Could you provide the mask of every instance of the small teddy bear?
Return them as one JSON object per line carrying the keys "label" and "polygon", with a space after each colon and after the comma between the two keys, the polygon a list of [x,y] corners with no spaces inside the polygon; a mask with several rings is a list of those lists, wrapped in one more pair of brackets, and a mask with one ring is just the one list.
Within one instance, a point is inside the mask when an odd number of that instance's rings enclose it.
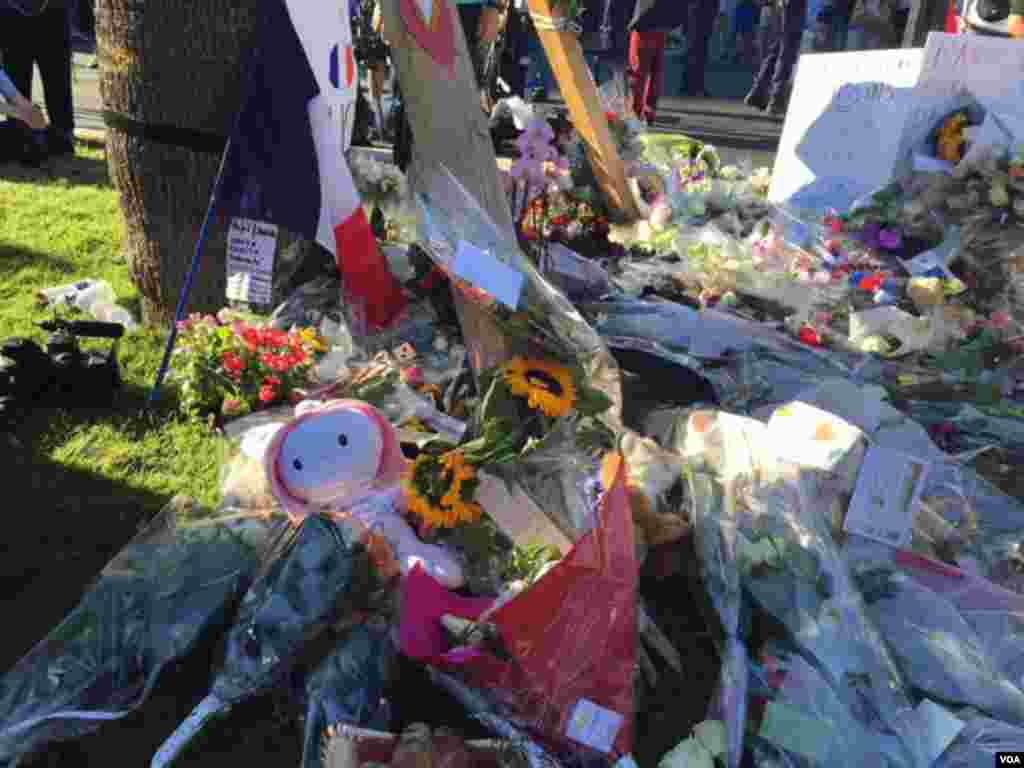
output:
{"label": "small teddy bear", "polygon": [[454,555],[442,547],[422,543],[404,517],[404,498],[400,486],[400,479],[408,464],[402,453],[397,431],[381,412],[365,402],[354,400],[338,400],[327,402],[305,401],[297,406],[294,419],[277,430],[269,442],[264,456],[264,470],[273,495],[290,517],[297,520],[316,512],[346,516],[383,537],[393,549],[403,575],[419,564],[440,583],[453,590],[464,584],[462,567]]}

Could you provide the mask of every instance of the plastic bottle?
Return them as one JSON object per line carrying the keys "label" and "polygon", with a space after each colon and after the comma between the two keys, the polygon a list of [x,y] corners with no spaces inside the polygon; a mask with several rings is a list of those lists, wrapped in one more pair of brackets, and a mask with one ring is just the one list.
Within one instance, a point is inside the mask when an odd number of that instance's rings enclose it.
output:
{"label": "plastic bottle", "polygon": [[89,312],[94,305],[106,303],[113,304],[116,300],[116,295],[108,282],[101,280],[85,279],[78,282],[40,291],[40,297],[51,306],[61,305],[74,307],[84,312]]}

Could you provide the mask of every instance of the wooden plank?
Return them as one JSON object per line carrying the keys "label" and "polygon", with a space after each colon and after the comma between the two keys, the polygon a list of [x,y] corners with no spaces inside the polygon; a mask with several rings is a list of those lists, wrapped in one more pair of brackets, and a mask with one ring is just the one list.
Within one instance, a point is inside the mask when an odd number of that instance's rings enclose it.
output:
{"label": "wooden plank", "polygon": [[[537,24],[538,34],[559,85],[560,91],[576,128],[584,143],[597,180],[611,207],[627,219],[639,218],[639,212],[628,186],[624,167],[616,149],[591,71],[586,63],[578,38],[572,30],[548,29],[546,23]],[[552,0],[528,0],[529,10],[534,17],[541,19],[562,18],[562,11],[552,8]]]}
{"label": "wooden plank", "polygon": [[[391,46],[391,59],[397,71],[413,136],[413,160],[406,174],[414,186],[440,164],[446,167],[473,196],[499,229],[514,239],[516,228],[499,178],[497,162],[487,120],[482,110],[474,73],[467,46],[452,0],[432,0],[443,12],[451,14],[454,28],[455,57],[454,78],[450,79],[409,33],[400,15],[400,0],[381,0],[384,35]],[[493,364],[484,354],[502,361],[511,355],[504,335],[484,310],[455,292],[455,299],[472,366],[478,371]]]}
{"label": "wooden plank", "polygon": [[399,0],[381,0],[384,35],[391,45],[391,56],[397,71],[413,135],[413,162],[408,173],[411,183],[441,163],[466,187],[499,228],[514,232],[508,203],[500,184],[493,145],[487,120],[482,110],[466,42],[452,0],[433,0],[443,6],[440,11],[451,14],[456,54],[454,79],[450,79],[407,31],[399,10]]}

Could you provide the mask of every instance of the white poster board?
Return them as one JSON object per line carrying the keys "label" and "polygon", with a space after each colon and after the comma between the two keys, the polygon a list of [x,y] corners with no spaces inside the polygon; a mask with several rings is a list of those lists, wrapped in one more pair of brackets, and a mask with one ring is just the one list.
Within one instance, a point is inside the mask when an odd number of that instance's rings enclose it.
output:
{"label": "white poster board", "polygon": [[882,51],[805,54],[799,59],[795,81],[774,165],[769,201],[813,210],[844,209],[860,196],[876,190],[907,169],[909,154],[902,141],[903,127],[915,103],[914,89],[923,66],[925,49],[899,49]]}
{"label": "white poster board", "polygon": [[[1019,41],[975,35],[952,35],[933,32],[928,35],[921,74],[915,92],[915,102],[904,127],[903,143],[914,150],[927,144],[940,122],[952,112],[976,105],[990,112],[978,140],[984,143],[991,141],[995,143],[1005,135],[1020,134],[1024,121],[1024,48]],[[929,169],[918,165],[921,170]]]}
{"label": "white poster board", "polygon": [[986,105],[1019,105],[1024,103],[1024,45],[1018,40],[976,35],[953,35],[931,31],[927,39],[918,90],[920,94],[941,96],[965,90]]}

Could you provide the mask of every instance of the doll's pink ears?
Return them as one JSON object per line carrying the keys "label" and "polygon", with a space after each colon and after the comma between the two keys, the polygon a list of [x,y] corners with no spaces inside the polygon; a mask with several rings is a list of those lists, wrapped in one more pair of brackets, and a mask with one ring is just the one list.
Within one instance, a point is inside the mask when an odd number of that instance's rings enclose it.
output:
{"label": "doll's pink ears", "polygon": [[[383,448],[379,467],[373,483],[373,489],[383,489],[398,483],[406,464],[396,430],[379,410],[360,400],[335,400],[316,407],[304,407],[298,410],[296,418],[278,430],[268,446],[264,460],[264,468],[273,496],[291,518],[298,520],[315,511],[306,501],[297,497],[290,491],[279,470],[279,459],[282,447],[290,434],[302,423],[339,411],[355,411],[372,420],[378,427],[383,440]],[[359,499],[338,499],[339,510]]]}

